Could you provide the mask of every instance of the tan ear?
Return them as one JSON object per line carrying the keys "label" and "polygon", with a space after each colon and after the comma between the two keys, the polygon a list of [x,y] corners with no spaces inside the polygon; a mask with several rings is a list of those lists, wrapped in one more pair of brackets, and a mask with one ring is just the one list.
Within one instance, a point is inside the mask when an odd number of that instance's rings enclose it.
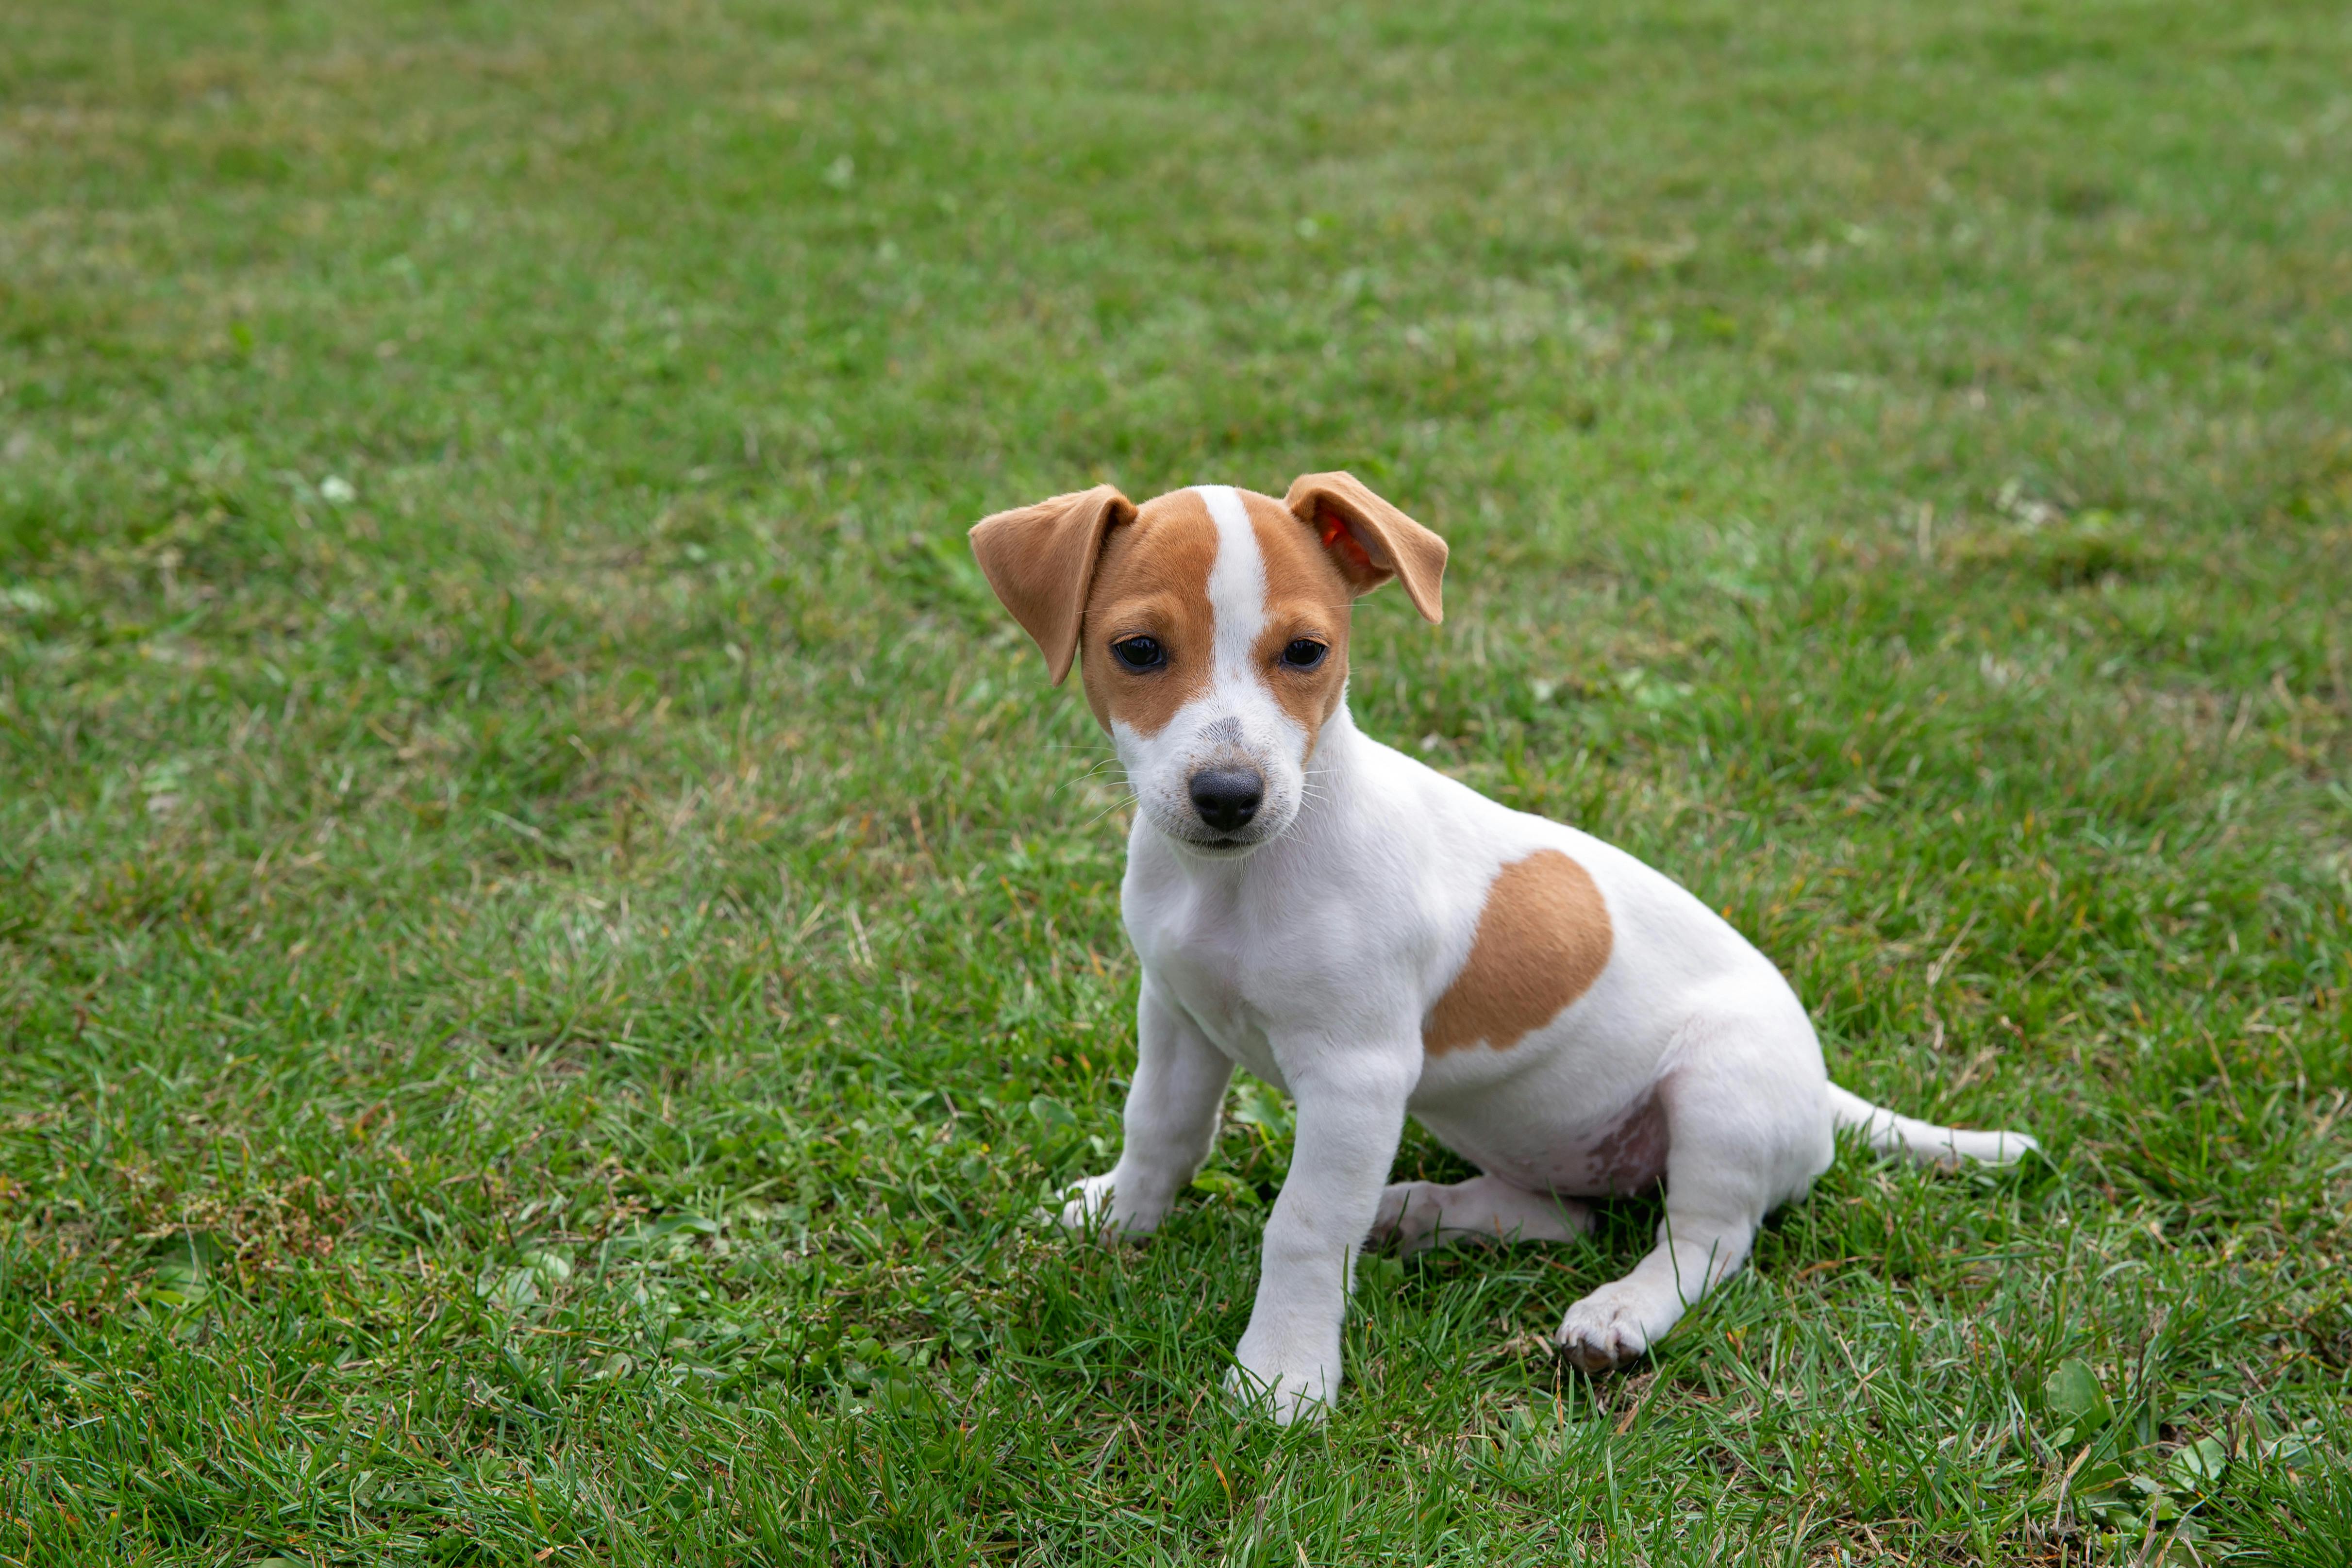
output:
{"label": "tan ear", "polygon": [[969,535],[975,558],[998,597],[1044,652],[1052,685],[1061,684],[1075,660],[1087,596],[1107,532],[1114,525],[1134,520],[1137,508],[1114,487],[1107,484],[990,516],[973,527]]}
{"label": "tan ear", "polygon": [[1344,471],[1302,475],[1289,487],[1285,504],[1313,530],[1360,595],[1393,577],[1400,580],[1413,605],[1433,625],[1443,621],[1441,584],[1449,552],[1444,541]]}

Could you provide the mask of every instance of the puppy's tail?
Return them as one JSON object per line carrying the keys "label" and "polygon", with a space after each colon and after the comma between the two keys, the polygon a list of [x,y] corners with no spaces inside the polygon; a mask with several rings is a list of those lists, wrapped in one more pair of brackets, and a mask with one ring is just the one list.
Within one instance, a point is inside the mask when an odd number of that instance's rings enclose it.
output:
{"label": "puppy's tail", "polygon": [[1858,1128],[1871,1146],[1881,1152],[1903,1152],[1918,1161],[1950,1168],[1966,1160],[1991,1165],[2008,1165],[2040,1149],[2039,1142],[2025,1133],[2011,1131],[1979,1131],[1943,1127],[1906,1117],[1869,1102],[1832,1083],[1828,1088],[1833,1123],[1837,1128]]}

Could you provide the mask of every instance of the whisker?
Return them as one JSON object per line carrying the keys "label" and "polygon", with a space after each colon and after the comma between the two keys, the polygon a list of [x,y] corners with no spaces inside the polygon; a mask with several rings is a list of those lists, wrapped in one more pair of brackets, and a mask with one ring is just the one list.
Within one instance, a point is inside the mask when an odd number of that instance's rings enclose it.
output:
{"label": "whisker", "polygon": [[1133,781],[1122,773],[1115,779],[1107,780],[1104,775],[1090,773],[1065,782],[1056,787],[1058,792],[1065,792],[1095,783],[1111,782],[1125,787],[1131,796],[1134,792]]}
{"label": "whisker", "polygon": [[1133,803],[1131,795],[1128,801],[1116,801],[1090,817],[1082,825],[1082,828],[1089,827],[1123,805]]}

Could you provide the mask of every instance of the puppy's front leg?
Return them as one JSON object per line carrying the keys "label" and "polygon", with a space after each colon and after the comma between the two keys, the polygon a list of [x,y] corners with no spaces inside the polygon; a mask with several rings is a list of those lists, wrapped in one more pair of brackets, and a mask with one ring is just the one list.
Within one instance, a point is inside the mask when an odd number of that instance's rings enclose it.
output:
{"label": "puppy's front leg", "polygon": [[1138,1015],[1138,1063],[1124,1109],[1122,1151],[1112,1170],[1071,1185],[1060,1221],[1073,1230],[1103,1226],[1118,1234],[1143,1234],[1157,1228],[1176,1196],[1196,1175],[1213,1144],[1220,1109],[1234,1066],[1185,1016],[1163,999],[1147,973],[1142,984]]}
{"label": "puppy's front leg", "polygon": [[1236,1350],[1234,1384],[1244,1396],[1268,1399],[1276,1420],[1284,1425],[1318,1413],[1338,1393],[1341,1381],[1341,1332],[1355,1255],[1373,1225],[1422,1061],[1418,1039],[1408,1049],[1333,1052],[1323,1055],[1309,1073],[1283,1063],[1297,1102],[1297,1131],[1290,1169],[1265,1228],[1260,1284],[1250,1321]]}

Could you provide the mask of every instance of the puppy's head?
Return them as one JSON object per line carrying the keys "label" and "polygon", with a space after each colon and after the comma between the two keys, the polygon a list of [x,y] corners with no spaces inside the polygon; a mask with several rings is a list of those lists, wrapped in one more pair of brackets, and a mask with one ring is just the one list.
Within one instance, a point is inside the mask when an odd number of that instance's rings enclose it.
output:
{"label": "puppy's head", "polygon": [[1147,821],[1185,850],[1210,857],[1239,857],[1280,834],[1298,816],[1319,731],[1344,700],[1351,599],[1395,577],[1427,620],[1439,621],[1445,543],[1345,472],[1300,477],[1284,500],[1218,485],[1175,490],[1137,507],[1109,485],[989,517],[971,531],[975,555],[1001,600],[1039,645],[1055,684],[1077,662],[1091,710],[1110,733]]}

